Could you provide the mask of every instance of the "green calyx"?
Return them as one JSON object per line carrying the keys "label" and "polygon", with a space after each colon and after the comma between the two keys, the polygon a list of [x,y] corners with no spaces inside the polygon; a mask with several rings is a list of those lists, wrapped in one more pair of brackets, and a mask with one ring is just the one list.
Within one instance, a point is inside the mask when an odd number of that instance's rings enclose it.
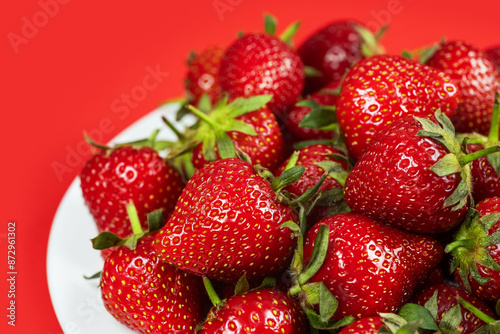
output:
{"label": "green calyx", "polygon": [[469,280],[469,276],[476,280],[479,284],[483,284],[489,281],[489,279],[481,276],[477,267],[477,263],[492,270],[500,271],[500,266],[491,256],[486,247],[500,243],[500,230],[489,235],[489,230],[497,223],[500,218],[500,213],[495,213],[484,216],[480,218],[477,210],[472,208],[468,211],[466,219],[460,228],[456,236],[455,241],[446,246],[445,251],[452,254],[453,258],[451,266],[451,271],[459,270],[459,274],[467,290],[471,291]]}
{"label": "green calyx", "polygon": [[321,105],[312,98],[311,98],[300,101],[296,106],[306,107],[312,109],[301,121],[299,125],[301,127],[318,129],[323,130],[333,130],[331,125],[338,124],[335,112],[336,108],[332,106]]}
{"label": "green calyx", "polygon": [[375,35],[369,30],[359,25],[357,25],[355,29],[358,32],[362,39],[361,50],[364,57],[369,57],[375,55],[383,54],[385,51],[383,47],[379,44],[379,40],[384,34],[388,27],[384,25]]}
{"label": "green calyx", "polygon": [[215,146],[222,159],[236,157],[236,152],[234,144],[227,132],[234,131],[243,133],[252,136],[258,136],[253,127],[245,122],[236,120],[237,117],[259,109],[265,106],[271,99],[273,95],[260,95],[247,98],[239,98],[230,103],[227,103],[227,98],[223,98],[208,114],[191,105],[187,107],[200,121],[196,126],[196,131],[192,131],[181,149],[171,152],[166,158],[171,159],[184,154],[190,151],[199,144],[203,142],[203,155],[206,160],[211,161],[216,160]]}
{"label": "green calyx", "polygon": [[[288,27],[283,31],[279,37],[280,40],[292,46],[292,39],[295,35],[300,25],[300,22],[294,22]],[[277,22],[276,18],[271,15],[265,13],[264,20],[264,31],[268,34],[273,36],[276,34],[277,26]]]}
{"label": "green calyx", "polygon": [[162,228],[165,223],[164,217],[162,209],[156,210],[148,214],[147,218],[148,222],[148,230],[143,232],[137,211],[133,203],[129,202],[126,206],[126,208],[130,221],[132,227],[133,235],[127,238],[121,238],[110,232],[102,232],[96,237],[91,240],[93,249],[102,250],[123,245],[133,250],[136,246],[138,241],[143,237]]}
{"label": "green calyx", "polygon": [[472,203],[472,188],[471,162],[476,159],[500,151],[500,146],[492,146],[482,150],[467,155],[466,147],[467,137],[462,144],[457,139],[454,128],[449,118],[438,109],[435,113],[435,117],[439,124],[435,124],[432,120],[416,117],[414,118],[421,124],[423,129],[417,133],[418,136],[430,138],[444,146],[450,152],[429,168],[440,177],[456,173],[460,173],[461,181],[453,193],[444,201],[444,207],[452,206],[453,211],[463,208],[470,197]]}

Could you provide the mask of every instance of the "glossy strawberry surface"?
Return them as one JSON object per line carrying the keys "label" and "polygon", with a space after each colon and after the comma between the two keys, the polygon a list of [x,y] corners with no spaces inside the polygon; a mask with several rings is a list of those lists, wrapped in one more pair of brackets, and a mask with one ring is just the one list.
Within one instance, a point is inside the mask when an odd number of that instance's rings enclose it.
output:
{"label": "glossy strawberry surface", "polygon": [[296,52],[287,44],[273,36],[259,33],[245,35],[241,37],[229,47],[224,56],[221,64],[220,79],[222,90],[229,93],[230,97],[241,97],[264,94],[271,94],[275,96],[267,106],[277,115],[282,114],[290,109],[294,105],[301,93],[304,83],[304,73],[302,61]]}
{"label": "glossy strawberry surface", "polygon": [[309,93],[319,90],[330,82],[340,80],[353,65],[364,58],[361,48],[362,39],[356,28],[359,24],[353,21],[340,21],[331,23],[315,32],[298,48],[298,52],[305,65],[313,67],[321,73],[321,76],[312,76],[306,78],[306,92]]}
{"label": "glossy strawberry surface", "polygon": [[384,325],[383,318],[376,316],[374,317],[370,317],[362,318],[344,327],[338,334],[375,334],[379,332],[380,327]]}
{"label": "glossy strawberry surface", "polygon": [[130,235],[132,230],[125,206],[132,201],[137,209],[143,227],[147,229],[147,214],[158,209],[163,209],[166,215],[171,213],[184,185],[178,172],[161,158],[156,151],[148,147],[137,149],[130,146],[123,146],[107,151],[103,151],[90,158],[84,166],[80,174],[80,180],[83,197],[96,223],[99,232],[106,231],[112,232],[122,238]]}
{"label": "glossy strawberry surface", "polygon": [[464,219],[467,209],[467,205],[457,210],[453,210],[453,206],[444,207],[444,202],[455,190],[461,180],[460,172],[440,177],[429,168],[449,152],[444,146],[429,138],[417,136],[418,131],[422,129],[421,124],[412,118],[406,118],[396,122],[379,133],[374,142],[354,166],[346,181],[345,190],[345,200],[352,210],[396,227],[420,233],[438,233],[448,231],[455,227]]}
{"label": "glossy strawberry surface", "polygon": [[[437,325],[439,326],[443,318],[443,315],[453,307],[459,304],[457,297],[460,296],[489,316],[495,318],[495,316],[491,309],[483,302],[469,293],[461,287],[449,284],[442,283],[432,285],[425,288],[415,297],[415,303],[423,306],[433,295],[437,290]],[[469,334],[474,332],[486,323],[480,319],[467,309],[461,305],[461,316],[462,320],[459,325],[462,331],[461,334]]]}
{"label": "glossy strawberry surface", "polygon": [[293,299],[281,291],[274,289],[263,289],[249,292],[229,298],[221,308],[213,308],[207,319],[203,324],[199,334],[244,334],[248,333],[271,334],[304,334],[308,332],[306,318],[298,303]]}
{"label": "glossy strawberry surface", "polygon": [[198,104],[199,100],[203,94],[207,94],[213,104],[218,101],[222,92],[219,81],[219,74],[220,64],[225,50],[226,49],[220,46],[210,46],[198,54],[193,54],[187,61],[188,69],[185,82],[185,86],[187,94],[188,102],[194,105]]}
{"label": "glossy strawberry surface", "polygon": [[483,52],[487,55],[486,56],[492,61],[495,66],[497,70],[497,72],[500,72],[500,46],[497,46],[489,48]]}
{"label": "glossy strawberry surface", "polygon": [[432,117],[437,109],[448,116],[454,115],[460,94],[458,88],[449,76],[442,72],[401,56],[381,55],[367,58],[357,63],[347,75],[343,83],[338,99],[336,112],[339,123],[345,135],[346,144],[350,155],[355,159],[359,159],[361,155],[369,146],[378,132],[397,120],[407,116]]}
{"label": "glossy strawberry surface", "polygon": [[196,326],[203,318],[203,303],[206,299],[202,279],[178,270],[160,260],[153,250],[152,243],[155,235],[150,235],[140,240],[135,250],[122,246],[113,251],[105,261],[100,284],[103,301],[108,312],[124,325],[140,333],[169,333],[176,334],[193,333]]}
{"label": "glossy strawberry surface", "polygon": [[[258,110],[235,118],[250,125],[256,132],[258,136],[252,136],[244,134],[240,132],[232,131],[227,133],[233,142],[236,149],[248,154],[253,164],[257,164],[274,171],[281,163],[285,157],[285,145],[281,131],[274,115],[267,106]],[[193,166],[198,169],[208,162],[203,155],[203,144],[199,144],[193,151],[192,158]],[[216,156],[219,157],[217,150],[215,146]]]}
{"label": "glossy strawberry surface", "polygon": [[458,132],[478,132],[483,134],[487,134],[490,128],[492,111],[494,100],[495,92],[499,90],[500,86],[499,82],[500,76],[491,60],[482,52],[475,47],[468,43],[463,41],[450,41],[441,44],[438,50],[429,60],[427,64],[444,72],[453,79],[459,88],[461,95],[456,118],[451,118]]}
{"label": "glossy strawberry surface", "polygon": [[[484,284],[480,284],[474,279],[470,275],[468,280],[471,287],[471,291],[473,295],[484,300],[491,300],[495,301],[500,299],[500,271],[491,269],[484,265],[476,262],[475,265],[476,265],[480,276],[481,276],[490,280]],[[491,197],[480,202],[476,205],[476,209],[479,213],[480,218],[486,215],[496,213],[500,213],[500,197]],[[500,243],[499,243],[484,247],[495,262],[500,263]],[[487,235],[491,235],[496,232],[500,231],[500,220],[487,231]],[[463,284],[459,273],[460,267],[454,272],[457,282]]]}
{"label": "glossy strawberry surface", "polygon": [[307,264],[311,256],[315,238],[318,232],[320,224],[326,224],[330,227],[328,249],[325,261],[319,270],[309,282],[323,282],[338,300],[339,306],[333,318],[339,319],[345,316],[352,316],[357,319],[373,316],[378,316],[378,312],[395,312],[410,298],[414,290],[423,277],[427,276],[440,261],[443,253],[443,247],[436,241],[430,238],[405,232],[355,213],[344,213],[320,220],[306,235],[304,249],[304,260]]}
{"label": "glossy strawberry surface", "polygon": [[276,196],[268,182],[256,174],[251,165],[238,159],[224,159],[206,165],[195,173],[184,188],[172,216],[156,237],[155,248],[159,256],[164,260],[183,270],[198,275],[203,275],[223,281],[236,282],[245,272],[248,279],[260,278],[280,272],[289,263],[296,241],[290,229],[278,227],[283,223],[289,221],[296,221],[296,217],[290,208],[276,201]]}
{"label": "glossy strawberry surface", "polygon": [[[472,166],[473,191],[472,194],[476,202],[479,202],[487,198],[500,196],[500,177],[496,173],[493,167],[485,156],[473,161]],[[485,148],[483,145],[477,144],[470,144],[467,146],[470,153],[475,152]]]}

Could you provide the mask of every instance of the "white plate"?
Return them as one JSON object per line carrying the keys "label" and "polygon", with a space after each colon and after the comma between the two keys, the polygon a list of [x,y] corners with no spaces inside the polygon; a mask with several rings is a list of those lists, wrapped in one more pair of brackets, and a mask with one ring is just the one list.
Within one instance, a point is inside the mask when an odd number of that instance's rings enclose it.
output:
{"label": "white plate", "polygon": [[[105,309],[101,299],[98,279],[92,280],[84,280],[83,275],[89,276],[101,270],[104,262],[98,251],[92,249],[90,239],[97,235],[97,229],[81,195],[80,181],[77,177],[69,187],[61,202],[55,215],[50,234],[47,253],[47,272],[49,291],[54,309],[60,324],[65,334],[102,333],[134,333],[113,318]],[[129,127],[116,137],[112,142],[126,142],[148,137],[155,129],[161,128],[159,139],[175,140],[175,136],[163,123],[161,119],[162,114],[174,123],[176,105],[168,105],[153,111]],[[193,118],[188,118],[177,124],[180,129],[193,122]]]}

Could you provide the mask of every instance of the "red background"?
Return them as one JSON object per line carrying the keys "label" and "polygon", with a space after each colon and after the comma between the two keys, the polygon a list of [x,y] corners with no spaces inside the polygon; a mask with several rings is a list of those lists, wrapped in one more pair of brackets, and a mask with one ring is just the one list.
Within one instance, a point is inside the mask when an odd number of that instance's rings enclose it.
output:
{"label": "red background", "polygon": [[[0,123],[2,149],[1,186],[0,268],[6,273],[6,243],[7,221],[17,221],[17,319],[15,328],[6,325],[7,290],[5,274],[0,281],[0,333],[62,333],[52,308],[46,282],[46,249],[51,223],[59,202],[88,155],[82,144],[82,132],[86,131],[106,142],[166,99],[183,96],[182,81],[185,70],[184,61],[190,50],[200,50],[211,44],[229,44],[239,31],[261,31],[263,12],[274,13],[279,19],[278,31],[299,18],[303,23],[295,41],[299,43],[316,28],[334,19],[353,18],[375,27],[388,20],[391,27],[383,41],[389,53],[400,53],[402,49],[414,49],[438,40],[444,35],[450,39],[465,39],[482,48],[500,43],[498,14],[500,7],[493,1],[473,1],[462,7],[458,1],[396,0],[357,1],[286,1],[240,0],[168,1],[163,0],[135,1],[59,0],[59,8],[50,6],[52,17],[42,15],[43,3],[54,3],[55,0],[21,0],[9,2],[0,12],[2,59],[0,63],[3,87],[0,101],[3,119]],[[148,66],[169,73],[156,88],[149,91],[142,101],[128,107],[126,112],[120,98],[142,85]],[[213,5],[226,6],[220,17]],[[27,22],[39,24],[29,31]],[[57,174],[54,165],[66,167]],[[11,38],[17,38],[18,43],[12,43]]]}

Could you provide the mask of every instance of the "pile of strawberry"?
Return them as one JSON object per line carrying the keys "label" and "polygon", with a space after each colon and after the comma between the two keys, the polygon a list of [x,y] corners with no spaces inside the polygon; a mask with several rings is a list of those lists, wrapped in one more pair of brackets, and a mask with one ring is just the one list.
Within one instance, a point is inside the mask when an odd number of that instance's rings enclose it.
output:
{"label": "pile of strawberry", "polygon": [[100,233],[92,242],[105,258],[100,287],[106,309],[119,321],[139,333],[350,333],[499,332],[500,290],[500,190],[499,101],[500,78],[498,48],[484,52],[464,41],[442,41],[430,47],[401,55],[387,55],[378,43],[381,33],[374,35],[356,21],[338,21],[321,28],[296,49],[291,41],[299,24],[293,24],[278,37],[274,18],[266,16],[264,33],[241,34],[229,47],[210,47],[189,59],[186,82],[187,97],[176,118],[192,113],[198,122],[181,132],[164,117],[164,124],[179,137],[174,143],[156,139],[157,131],[146,139],[110,147],[91,142],[97,152],[85,165],[80,176],[82,193]]}

